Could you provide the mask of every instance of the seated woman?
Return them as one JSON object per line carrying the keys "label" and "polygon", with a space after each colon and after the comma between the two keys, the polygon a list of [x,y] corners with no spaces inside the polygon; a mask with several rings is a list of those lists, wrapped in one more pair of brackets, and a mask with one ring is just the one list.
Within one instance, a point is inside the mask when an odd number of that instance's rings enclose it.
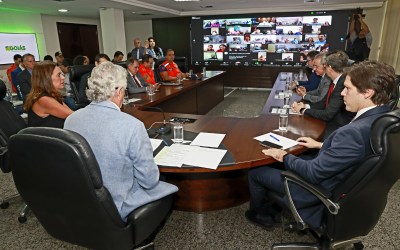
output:
{"label": "seated woman", "polygon": [[28,126],[33,127],[50,127],[63,128],[65,119],[73,112],[63,101],[63,98],[60,92],[64,87],[64,75],[59,67],[52,63],[41,63],[34,66],[32,73],[32,87],[30,93],[29,93],[25,102],[24,107],[28,114]]}

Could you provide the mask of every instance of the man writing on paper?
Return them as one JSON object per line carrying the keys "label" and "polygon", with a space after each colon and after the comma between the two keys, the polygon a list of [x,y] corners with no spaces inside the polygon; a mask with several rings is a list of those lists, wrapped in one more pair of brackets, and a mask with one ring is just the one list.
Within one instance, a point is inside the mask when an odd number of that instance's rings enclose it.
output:
{"label": "man writing on paper", "polygon": [[[284,168],[297,174],[312,184],[318,184],[330,192],[345,179],[362,160],[371,155],[372,151],[370,144],[370,130],[373,123],[378,117],[390,110],[389,106],[385,105],[390,100],[390,96],[395,86],[395,76],[394,69],[390,66],[382,63],[365,61],[346,69],[344,74],[345,80],[342,94],[347,111],[358,112],[352,122],[336,130],[325,140],[323,144],[307,137],[298,138],[299,144],[310,148],[319,148],[319,153],[314,158],[308,159],[292,155],[281,149],[266,149],[262,151],[265,155],[272,157],[283,164]],[[250,208],[245,215],[251,222],[266,228],[272,228],[279,213],[279,208],[268,202],[267,195],[270,190],[285,195],[284,188],[281,176],[281,169],[268,166],[249,170]],[[299,186],[291,183],[290,188],[292,196],[301,216],[306,222],[314,227],[320,227],[324,208],[319,199]]]}

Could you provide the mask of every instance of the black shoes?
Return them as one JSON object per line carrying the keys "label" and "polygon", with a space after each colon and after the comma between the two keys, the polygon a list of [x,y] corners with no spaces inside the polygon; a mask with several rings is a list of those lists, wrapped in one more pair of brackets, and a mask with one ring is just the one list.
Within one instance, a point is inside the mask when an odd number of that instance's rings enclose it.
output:
{"label": "black shoes", "polygon": [[261,216],[255,212],[250,210],[245,211],[245,215],[248,221],[256,225],[268,230],[272,230],[274,228],[274,224],[280,222],[277,220],[273,220],[275,219],[270,216]]}

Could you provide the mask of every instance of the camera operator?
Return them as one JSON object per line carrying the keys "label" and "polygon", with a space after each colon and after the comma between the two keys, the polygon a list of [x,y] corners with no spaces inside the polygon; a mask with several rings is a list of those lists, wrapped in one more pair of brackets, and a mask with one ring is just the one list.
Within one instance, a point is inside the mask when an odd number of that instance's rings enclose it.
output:
{"label": "camera operator", "polygon": [[347,52],[349,58],[355,61],[361,61],[368,60],[370,49],[372,42],[372,36],[368,26],[363,20],[362,14],[354,14],[350,25],[350,29],[349,38],[351,42],[350,47]]}

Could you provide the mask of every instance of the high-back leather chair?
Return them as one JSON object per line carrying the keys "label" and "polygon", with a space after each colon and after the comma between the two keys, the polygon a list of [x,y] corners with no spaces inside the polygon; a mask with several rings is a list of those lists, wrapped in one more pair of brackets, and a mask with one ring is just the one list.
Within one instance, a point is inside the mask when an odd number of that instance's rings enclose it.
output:
{"label": "high-back leather chair", "polygon": [[85,87],[81,81],[83,76],[88,74],[91,72],[95,65],[76,65],[68,67],[70,84],[73,96],[74,97],[77,109],[84,107],[89,103],[85,98],[86,94],[84,93],[86,86]]}
{"label": "high-back leather chair", "polygon": [[390,106],[391,110],[397,109],[398,104],[400,95],[400,75],[397,75],[396,78],[396,83],[395,88],[391,96],[391,98],[388,104]]}
{"label": "high-back leather chair", "polygon": [[[5,83],[1,81],[0,84],[0,169],[5,173],[11,172],[11,167],[8,160],[8,144],[9,138],[13,135],[17,133],[22,129],[26,127],[25,121],[18,115],[14,109],[13,105],[4,99],[6,95],[7,89]],[[9,200],[15,197],[16,195],[11,196],[3,199],[0,205],[1,208],[7,208],[9,204]]]}
{"label": "high-back leather chair", "polygon": [[128,217],[128,222],[124,222],[121,218],[109,192],[103,184],[101,172],[95,157],[87,141],[77,133],[66,130],[54,128],[41,128],[27,128],[12,137],[9,144],[10,160],[13,166],[14,181],[19,192],[47,232],[55,238],[92,249],[131,249],[153,235],[166,218],[171,209],[173,199],[171,195],[145,205],[134,210]]}
{"label": "high-back leather chair", "polygon": [[[310,248],[306,249],[327,249],[339,247],[348,244],[354,244],[358,249],[362,249],[363,246],[359,237],[365,236],[374,228],[386,206],[388,194],[391,188],[397,181],[400,176],[400,156],[398,149],[400,146],[400,110],[398,109],[384,115],[376,120],[373,124],[371,133],[370,144],[374,154],[368,157],[338,186],[331,192],[325,190],[319,186],[308,183],[299,176],[291,172],[287,171],[282,174],[285,187],[286,197],[289,197],[289,207],[297,223],[297,228],[303,230],[308,228],[318,240],[318,244],[307,244]],[[289,182],[293,182],[308,190],[319,198],[326,208],[325,213],[324,223],[322,228],[313,228],[306,224],[297,211],[290,197],[290,189],[288,185]],[[304,249],[305,244],[286,243],[272,245],[272,249]],[[272,195],[272,198],[279,203],[284,204],[283,197],[276,198],[279,195]]]}

